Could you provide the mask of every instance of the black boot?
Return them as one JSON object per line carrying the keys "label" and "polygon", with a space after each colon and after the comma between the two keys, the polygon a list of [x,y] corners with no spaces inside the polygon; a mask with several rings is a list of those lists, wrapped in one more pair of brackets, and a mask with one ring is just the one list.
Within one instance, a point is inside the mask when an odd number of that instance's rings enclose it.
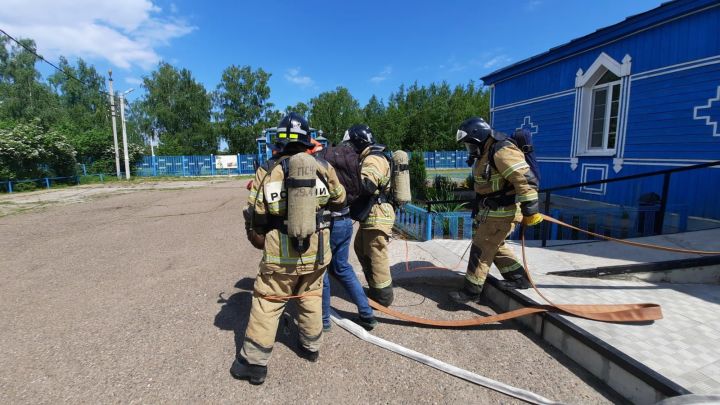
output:
{"label": "black boot", "polygon": [[231,367],[230,372],[233,377],[237,379],[248,379],[251,384],[256,385],[263,384],[266,378],[267,372],[267,366],[255,365],[249,364],[246,360],[241,358],[239,359],[236,358]]}
{"label": "black boot", "polygon": [[526,276],[524,268],[522,268],[501,274],[505,280],[499,281],[499,287],[506,290],[509,289],[527,289],[532,287],[529,280]]}
{"label": "black boot", "polygon": [[463,288],[457,291],[450,292],[449,295],[450,300],[460,304],[464,304],[470,302],[480,302],[483,286],[474,284],[466,279],[464,281]]}
{"label": "black boot", "polygon": [[376,288],[370,287],[367,293],[368,298],[372,299],[382,306],[389,307],[392,303],[394,299],[394,294],[392,285],[382,288]]}
{"label": "black boot", "polygon": [[370,331],[374,329],[374,328],[377,324],[378,323],[374,316],[368,317],[370,318],[366,318],[359,316],[355,318],[354,317],[353,322],[363,327],[365,330]]}
{"label": "black boot", "polygon": [[311,362],[317,362],[319,358],[319,351],[313,351],[309,350],[303,346],[299,345],[299,356]]}

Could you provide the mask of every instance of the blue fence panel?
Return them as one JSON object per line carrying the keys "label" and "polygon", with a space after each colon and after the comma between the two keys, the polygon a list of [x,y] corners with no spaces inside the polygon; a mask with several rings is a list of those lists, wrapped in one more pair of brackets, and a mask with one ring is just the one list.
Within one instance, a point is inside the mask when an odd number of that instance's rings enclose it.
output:
{"label": "blue fence panel", "polygon": [[237,154],[237,168],[221,169],[216,168],[216,159],[215,155],[160,156],[144,156],[141,161],[136,164],[136,170],[135,175],[144,177],[155,176],[201,176],[251,174],[255,173],[254,163],[257,158],[254,154]]}
{"label": "blue fence panel", "polygon": [[240,174],[254,174],[255,170],[254,165],[257,158],[256,156],[251,154],[245,155],[239,155],[238,160],[238,166]]}
{"label": "blue fence panel", "polygon": [[428,233],[432,231],[432,214],[427,213],[425,209],[416,206],[412,204],[406,204],[403,210],[398,210],[396,213],[396,221],[395,226],[400,230],[418,240],[427,240],[432,238],[432,233]]}

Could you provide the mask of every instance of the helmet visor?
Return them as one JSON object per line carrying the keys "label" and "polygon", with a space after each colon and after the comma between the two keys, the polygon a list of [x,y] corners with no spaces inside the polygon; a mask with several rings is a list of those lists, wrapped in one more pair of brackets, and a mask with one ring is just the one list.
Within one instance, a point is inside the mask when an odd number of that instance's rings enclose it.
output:
{"label": "helmet visor", "polygon": [[350,137],[349,130],[346,130],[342,139],[342,142],[346,142],[350,141]]}
{"label": "helmet visor", "polygon": [[456,134],[456,141],[458,142],[462,142],[464,138],[468,136],[467,132],[466,132],[462,130],[458,130]]}

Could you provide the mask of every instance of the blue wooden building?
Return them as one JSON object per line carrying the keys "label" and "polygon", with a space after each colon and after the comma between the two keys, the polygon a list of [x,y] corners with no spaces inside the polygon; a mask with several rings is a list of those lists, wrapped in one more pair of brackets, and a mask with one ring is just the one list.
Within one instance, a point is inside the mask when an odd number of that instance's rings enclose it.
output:
{"label": "blue wooden building", "polygon": [[[495,129],[506,132],[525,127],[532,132],[541,169],[543,188],[622,176],[720,160],[720,2],[716,0],[676,0],[635,16],[494,72],[482,78],[491,91],[491,122]],[[720,168],[710,168],[672,174],[667,210],[690,217],[720,219]],[[590,186],[567,191],[564,196],[580,202],[591,201],[596,205],[636,207],[641,196],[653,193],[660,195],[663,181],[662,175],[651,178]]]}

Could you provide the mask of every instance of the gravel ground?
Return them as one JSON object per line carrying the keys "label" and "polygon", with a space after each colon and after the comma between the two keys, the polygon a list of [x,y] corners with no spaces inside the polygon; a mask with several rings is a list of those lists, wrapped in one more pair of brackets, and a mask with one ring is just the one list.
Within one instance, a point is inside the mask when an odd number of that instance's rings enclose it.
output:
{"label": "gravel ground", "polygon": [[[517,403],[511,398],[467,382],[363,342],[336,326],[325,336],[319,363],[310,363],[297,356],[296,327],[291,323],[280,329],[266,383],[258,387],[234,379],[227,373],[247,322],[252,285],[261,253],[246,243],[240,211],[246,198],[245,179],[144,185],[87,187],[3,196],[0,205],[24,208],[6,211],[0,222],[0,403],[233,403],[248,401],[266,403],[330,403]],[[452,330],[411,326],[381,316],[376,335],[471,371],[567,403],[606,403],[619,401],[604,386],[557,351],[521,331],[512,324],[496,324],[472,329]],[[396,306],[408,312],[443,319],[467,317],[492,312],[488,307],[452,307],[446,301],[447,288],[404,282],[396,288]],[[347,317],[355,312],[342,291],[336,290],[332,305]],[[43,203],[32,205],[20,202],[35,198]]]}

